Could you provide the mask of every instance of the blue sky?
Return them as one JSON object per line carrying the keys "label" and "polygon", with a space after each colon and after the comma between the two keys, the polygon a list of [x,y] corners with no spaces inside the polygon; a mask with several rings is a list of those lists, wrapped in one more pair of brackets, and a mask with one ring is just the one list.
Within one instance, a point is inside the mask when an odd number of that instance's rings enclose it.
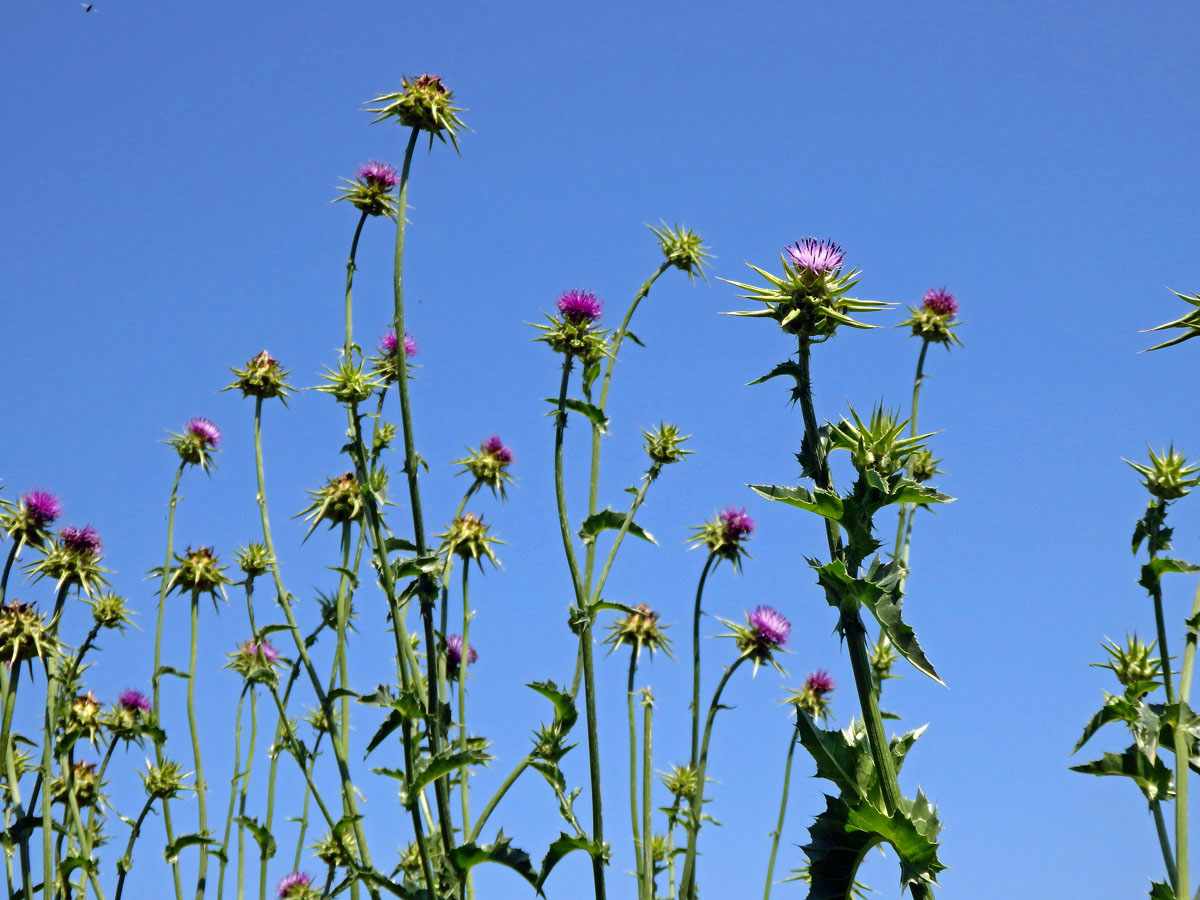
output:
{"label": "blue sky", "polygon": [[[809,234],[837,239],[864,273],[862,295],[907,304],[943,283],[960,298],[965,348],[931,353],[921,415],[957,503],[919,521],[906,610],[950,690],[910,673],[889,691],[908,728],[930,722],[901,779],[941,803],[945,897],[1136,896],[1162,869],[1145,804],[1131,785],[1073,775],[1067,754],[1107,684],[1096,640],[1153,625],[1128,542],[1144,493],[1122,459],[1171,441],[1198,454],[1191,345],[1144,356],[1144,329],[1183,312],[1164,287],[1198,290],[1195,55],[1200,19],[1190,3],[830,4],[607,3],[602,6],[357,3],[163,4],[13,0],[0,9],[6,199],[0,218],[6,339],[0,467],[8,498],[37,485],[64,497],[67,521],[100,529],[115,584],[141,612],[141,630],[107,651],[89,674],[102,697],[149,680],[155,589],[142,573],[161,562],[173,456],[159,441],[193,414],[212,417],[227,434],[217,475],[186,477],[177,540],[231,550],[256,536],[250,404],[219,390],[235,366],[266,346],[307,387],[337,358],[345,259],[355,220],[334,187],[369,157],[399,162],[405,135],[360,111],[374,94],[398,89],[401,74],[440,73],[467,111],[461,158],[442,146],[417,154],[410,197],[408,322],[422,349],[414,398],[428,518],[448,519],[463,486],[446,463],[495,432],[516,450],[518,486],[507,505],[478,504],[502,539],[504,570],[477,580],[472,729],[491,737],[497,761],[476,790],[483,795],[521,755],[546,706],[521,683],[570,677],[574,646],[565,625],[567,578],[553,519],[550,428],[543,401],[557,386],[557,363],[528,328],[566,287],[594,289],[615,318],[659,260],[647,223],[682,221],[702,233],[716,255],[713,275],[746,281],[745,260],[771,269],[781,246]],[[684,651],[688,603],[704,559],[685,550],[686,531],[728,504],[744,505],[759,524],[745,574],[711,579],[706,608],[726,618],[768,601],[794,621],[790,679],[737,677],[717,725],[712,812],[725,825],[706,834],[701,882],[711,897],[760,890],[789,729],[782,689],[820,666],[840,682],[833,705],[843,724],[854,711],[849,665],[803,556],[821,551],[819,522],[752,497],[745,482],[794,482],[801,422],[777,382],[745,388],[790,351],[772,325],[717,316],[744,303],[717,278],[693,285],[675,271],[662,278],[633,326],[648,348],[623,354],[612,396],[601,503],[619,503],[641,469],[639,429],[667,418],[693,434],[695,456],[662,476],[641,518],[661,544],[625,548],[609,596],[659,606]],[[331,587],[335,539],[321,532],[301,549],[303,492],[344,469],[340,410],[311,391],[267,415],[268,487],[288,584],[301,597]],[[918,345],[901,330],[844,334],[814,356],[818,414],[908,399]],[[235,677],[219,667],[248,627],[238,602],[202,622],[214,807],[226,779]],[[613,655],[600,673],[614,897],[631,890],[624,799],[623,660]],[[359,251],[356,333],[370,345],[389,322],[390,231],[372,221]],[[687,671],[661,658],[638,675],[657,695],[656,765],[663,768],[687,755]],[[532,780],[519,786],[494,821],[537,858],[558,829],[552,795]],[[367,690],[386,676],[388,635],[364,594],[352,680]],[[779,871],[793,867],[822,788],[798,765]],[[401,822],[389,783],[363,784],[378,855],[386,857]],[[1176,556],[1196,558],[1200,521],[1189,500],[1176,509]],[[503,870],[478,875],[482,897],[526,897],[529,890]],[[1179,635],[1194,585],[1181,577],[1167,587],[1171,634]],[[550,897],[574,896],[588,869],[574,858],[550,879]],[[156,851],[146,843],[133,877],[146,893],[163,882]],[[583,429],[573,429],[573,512],[582,509]],[[715,640],[706,644],[708,691],[733,648]],[[894,871],[880,865],[866,880],[894,896]],[[127,813],[137,786],[114,783],[113,795]],[[574,783],[586,780],[583,749],[569,756]],[[362,711],[355,739],[369,738],[375,721]],[[187,638],[182,605],[170,634]]]}

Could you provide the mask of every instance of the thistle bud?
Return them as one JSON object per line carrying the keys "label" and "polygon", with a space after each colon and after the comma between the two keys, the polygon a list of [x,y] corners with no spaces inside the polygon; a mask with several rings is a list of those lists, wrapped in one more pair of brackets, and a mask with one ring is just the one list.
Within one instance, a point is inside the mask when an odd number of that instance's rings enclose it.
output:
{"label": "thistle bud", "polygon": [[632,608],[631,612],[613,622],[609,627],[610,633],[603,642],[611,645],[614,650],[623,645],[631,647],[634,655],[639,655],[643,646],[650,652],[651,658],[656,650],[662,650],[669,658],[673,658],[669,640],[664,633],[665,625],[658,624],[659,614],[651,609],[648,605],[641,603]]}
{"label": "thistle bud", "polygon": [[326,373],[322,377],[326,383],[315,387],[317,391],[330,394],[342,404],[356,404],[364,402],[371,397],[380,384],[376,377],[365,372],[362,360],[356,363],[344,357],[336,370],[325,367]]}
{"label": "thistle bud", "polygon": [[661,227],[647,226],[659,240],[662,253],[669,264],[687,273],[692,280],[697,275],[704,279],[703,268],[711,257],[703,246],[701,237],[695,232],[683,226],[667,226],[665,222],[660,222]]}
{"label": "thistle bud", "polygon": [[214,465],[211,454],[218,451],[221,438],[221,432],[214,423],[204,417],[194,417],[186,423],[181,433],[177,434],[172,433],[167,443],[175,449],[183,463],[187,465],[196,465],[206,472]]}
{"label": "thistle bud", "polygon": [[258,683],[273,685],[277,683],[277,667],[282,664],[280,654],[267,638],[257,640],[251,639],[239,645],[233,653],[228,654],[228,660],[226,667],[240,674],[247,683]]}
{"label": "thistle bud", "polygon": [[378,96],[371,102],[383,105],[366,111],[377,114],[372,124],[388,118],[394,118],[403,126],[429,132],[431,146],[434,135],[445,143],[447,136],[457,151],[457,133],[465,127],[457,114],[463,110],[452,105],[453,93],[445,87],[438,75],[424,74],[414,79],[402,78],[402,91]]}
{"label": "thistle bud", "polygon": [[922,338],[932,343],[946,344],[947,348],[952,344],[962,344],[953,330],[959,323],[953,321],[959,309],[955,295],[947,292],[946,287],[927,291],[919,308],[908,307],[910,317],[896,327],[911,326],[913,336]]}
{"label": "thistle bud", "polygon": [[[418,354],[418,344],[411,335],[405,333],[401,342],[394,330],[390,330],[381,337],[376,356],[371,358],[375,375],[386,384],[397,383],[401,373],[400,367],[403,362],[407,367],[407,360]],[[402,342],[404,350],[403,358],[398,354]]]}
{"label": "thistle bud", "polygon": [[314,888],[312,876],[303,872],[293,872],[282,879],[277,886],[277,897],[281,900],[320,900],[321,892]]}
{"label": "thistle bud", "polygon": [[437,535],[443,542],[438,552],[444,554],[454,553],[464,560],[474,560],[482,568],[482,559],[486,558],[494,565],[499,565],[491,545],[504,543],[489,535],[490,526],[484,523],[483,518],[468,511],[454,520],[445,533]]}
{"label": "thistle bud", "polygon": [[658,466],[679,462],[694,451],[681,449],[681,444],[690,438],[690,435],[681,435],[677,426],[663,422],[653,431],[643,430],[644,448],[652,463]]}
{"label": "thistle bud", "polygon": [[345,186],[338,187],[344,193],[332,202],[347,200],[354,206],[368,215],[375,216],[387,215],[392,218],[396,217],[395,197],[392,191],[399,179],[396,169],[388,164],[373,160],[359,167],[353,180],[342,178]]}
{"label": "thistle bud", "polygon": [[175,797],[185,787],[184,781],[188,773],[184,773],[181,766],[176,762],[165,759],[161,765],[147,764],[147,771],[142,776],[145,792],[151,797],[157,799],[166,799]]}
{"label": "thistle bud", "polygon": [[232,583],[224,574],[226,567],[220,566],[218,558],[211,547],[200,547],[193,550],[190,546],[184,556],[174,555],[178,564],[171,569],[168,591],[187,591],[195,594],[206,593],[215,599],[218,593],[224,598],[224,585]]}
{"label": "thistle bud", "polygon": [[1200,466],[1191,465],[1182,454],[1175,451],[1172,444],[1166,451],[1157,455],[1148,447],[1150,465],[1140,464],[1125,460],[1129,465],[1143,476],[1143,484],[1153,497],[1164,502],[1179,499],[1187,495],[1191,489],[1200,483],[1200,477],[1194,477],[1200,470]]}
{"label": "thistle bud", "polygon": [[92,608],[93,620],[100,628],[124,630],[124,626],[131,623],[130,614],[126,606],[126,598],[111,592],[106,592],[88,601]]}
{"label": "thistle bud", "polygon": [[61,504],[55,496],[44,490],[33,490],[23,495],[15,509],[7,502],[2,502],[6,512],[0,519],[0,529],[15,540],[21,540],[26,544],[36,547],[42,547],[47,536],[47,529],[58,518],[62,511]]}
{"label": "thistle bud", "polygon": [[937,466],[942,460],[934,458],[931,452],[926,449],[920,449],[911,454],[907,463],[910,477],[919,484],[931,480],[935,475],[944,474]]}
{"label": "thistle bud", "polygon": [[544,333],[537,340],[548,344],[555,352],[579,359],[582,365],[587,366],[598,362],[610,353],[605,331],[596,328],[602,309],[602,302],[590,291],[572,289],[562,293],[556,303],[559,317],[547,316],[549,324],[533,326]]}
{"label": "thistle bud", "polygon": [[148,697],[141,692],[133,689],[125,689],[119,695],[116,703],[103,723],[108,727],[114,738],[129,741],[140,741],[147,727],[153,725],[152,706]]}
{"label": "thistle bud", "polygon": [[493,435],[482,443],[478,450],[468,449],[468,456],[459,460],[455,460],[453,464],[463,466],[463,471],[457,474],[468,473],[473,476],[475,484],[472,490],[480,485],[489,487],[494,495],[499,494],[502,498],[506,497],[505,485],[513,481],[507,469],[513,462],[515,458],[512,450],[503,444],[499,436]]}
{"label": "thistle bud", "polygon": [[1106,663],[1091,663],[1096,667],[1110,669],[1124,688],[1131,688],[1140,697],[1158,685],[1158,680],[1161,674],[1161,661],[1154,653],[1156,642],[1152,642],[1148,645],[1141,641],[1136,634],[1131,636],[1126,634],[1126,647],[1122,647],[1109,639],[1100,644],[1110,657]]}
{"label": "thistle bud", "polygon": [[58,643],[49,632],[45,620],[32,603],[22,603],[14,598],[0,607],[0,662],[10,667],[14,667],[21,662],[44,658],[47,652],[55,652]]}
{"label": "thistle bud", "polygon": [[456,679],[465,667],[476,662],[478,658],[478,654],[474,646],[466,645],[465,664],[464,663],[464,645],[461,635],[451,633],[446,640],[446,677],[451,680]]}
{"label": "thistle bud", "polygon": [[[339,868],[346,868],[353,864],[356,852],[356,841],[352,831],[344,830],[340,836],[331,832],[326,834],[323,838],[311,847],[318,859],[327,865]],[[421,864],[418,858],[418,871]]]}
{"label": "thistle bud", "polygon": [[772,655],[787,643],[791,628],[790,622],[779,612],[767,605],[758,605],[753,612],[746,613],[746,626],[720,620],[732,630],[728,637],[733,637],[739,652],[754,661],[755,671],[760,663],[769,661],[776,669],[783,671]]}
{"label": "thistle bud", "polygon": [[835,689],[835,684],[831,676],[825,670],[817,670],[808,676],[802,689],[798,691],[790,690],[793,696],[789,698],[788,702],[808,713],[814,720],[827,721],[830,716],[830,710],[827,695]]}
{"label": "thistle bud", "polygon": [[719,559],[731,561],[735,571],[740,570],[742,558],[750,558],[741,544],[749,538],[755,527],[754,520],[747,516],[744,508],[735,508],[731,506],[720,513],[713,519],[694,529],[692,548],[704,546]]}
{"label": "thistle bud", "polygon": [[830,425],[831,448],[849,451],[855,467],[861,473],[872,471],[885,478],[897,472],[911,455],[923,449],[923,441],[932,435],[926,434],[910,437],[902,437],[910,420],[900,420],[895,413],[877,405],[865,423],[851,406],[852,421],[844,418],[836,425]]}
{"label": "thistle bud", "polygon": [[325,521],[331,526],[357,520],[361,517],[365,503],[361,487],[353,472],[347,472],[342,475],[327,479],[326,484],[317,490],[308,492],[312,498],[310,505],[296,515],[313,522],[305,538],[310,535],[320,522]]}
{"label": "thistle bud", "polygon": [[254,578],[267,573],[272,565],[272,558],[266,546],[262,543],[252,542],[235,552],[235,559],[240,570],[249,578]]}
{"label": "thistle bud", "polygon": [[87,737],[90,743],[94,744],[101,726],[101,705],[91,690],[84,694],[77,695],[67,708],[64,715],[64,731],[68,733],[73,732]]}
{"label": "thistle bud", "polygon": [[57,541],[44,550],[44,557],[27,565],[24,570],[30,573],[35,581],[45,577],[52,578],[56,581],[56,589],[78,585],[90,598],[98,588],[109,584],[102,575],[110,571],[100,566],[102,544],[96,530],[90,526],[82,527],[66,526],[59,533]]}
{"label": "thistle bud", "polygon": [[661,776],[661,781],[665,788],[678,800],[687,800],[694,796],[699,786],[699,778],[697,770],[689,765],[680,766],[672,765],[669,771]]}
{"label": "thistle bud", "polygon": [[59,776],[51,781],[51,795],[54,802],[68,803],[68,788],[73,794],[79,808],[89,808],[96,805],[99,798],[101,785],[94,764],[79,761],[71,768],[69,783]]}
{"label": "thistle bud", "polygon": [[288,373],[277,360],[271,357],[267,351],[263,350],[245,364],[244,369],[230,368],[231,372],[236,376],[236,380],[221,390],[239,389],[244,397],[251,396],[262,399],[279,398],[286,406],[287,394],[295,392],[286,381]]}

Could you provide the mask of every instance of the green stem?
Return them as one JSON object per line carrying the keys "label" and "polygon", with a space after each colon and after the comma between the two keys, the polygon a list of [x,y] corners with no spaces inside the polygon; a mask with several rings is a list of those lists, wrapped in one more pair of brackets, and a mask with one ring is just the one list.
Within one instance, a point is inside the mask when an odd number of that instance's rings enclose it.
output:
{"label": "green stem", "polygon": [[1160,801],[1156,798],[1150,802],[1150,808],[1154,819],[1156,830],[1172,890],[1178,892],[1178,880],[1176,867],[1164,816],[1162,812]]}
{"label": "green stem", "polygon": [[642,839],[639,834],[638,775],[638,746],[635,707],[635,691],[634,686],[638,657],[638,648],[636,644],[631,648],[627,681],[627,708],[629,739],[629,782],[631,817],[631,830],[640,900],[645,900]]}
{"label": "green stem", "polygon": [[[161,650],[166,599],[173,553],[173,533],[176,508],[179,500],[178,489],[186,463],[181,462],[174,477],[168,508],[166,552],[160,582],[155,638],[154,667],[152,678],[152,697],[154,722],[161,722],[160,685]],[[166,837],[169,845],[175,841],[169,799],[163,798],[161,806]],[[177,857],[171,864],[176,900],[182,900],[182,881]],[[156,766],[162,767],[165,758],[161,739],[154,738]]]}
{"label": "green stem", "polygon": [[[345,332],[344,353],[346,360],[350,360],[353,344],[352,313],[352,289],[354,274],[356,270],[355,257],[360,236],[367,217],[368,213],[363,211],[356,227],[347,264],[347,273],[345,297]],[[403,342],[401,337],[400,347],[402,350]]]}
{"label": "green stem", "polygon": [[[238,817],[245,817],[249,781],[253,762],[257,728],[256,693],[252,685],[250,691],[250,714],[251,724],[247,750],[246,765],[238,791]],[[238,829],[237,900],[244,900],[245,825],[239,821]]]}
{"label": "green stem", "polygon": [[[195,714],[194,697],[196,670],[198,627],[199,591],[193,589],[191,603],[191,634],[189,664],[189,673],[186,698],[187,712],[191,737],[195,768],[194,788],[198,799],[198,831],[203,837],[208,837],[207,816],[207,785],[204,778],[199,731]],[[206,881],[209,852],[206,846],[201,844],[197,878],[196,900],[202,900],[206,890]]]}
{"label": "green stem", "polygon": [[561,536],[576,598],[576,603],[582,613],[586,601],[574,547],[566,503],[563,481],[563,440],[567,417],[565,410],[565,402],[573,360],[572,355],[566,355],[564,359],[555,420],[554,469],[556,503]]}
{"label": "green stem", "polygon": [[1189,875],[1188,842],[1188,790],[1190,749],[1187,731],[1182,725],[1190,696],[1197,644],[1197,618],[1200,614],[1200,585],[1198,585],[1187,624],[1186,641],[1179,681],[1179,724],[1174,731],[1175,777],[1175,839],[1177,882],[1177,894],[1184,898],[1191,894]]}
{"label": "green stem", "polygon": [[[786,760],[779,812],[776,828],[771,834],[772,840],[767,869],[764,893],[764,900],[769,900],[771,890],[773,883],[773,872],[778,848],[783,828],[787,806],[793,757],[799,733],[798,726],[791,735]],[[798,710],[797,716],[801,715]]]}
{"label": "green stem", "polygon": [[643,692],[643,749],[642,772],[642,816],[643,860],[642,865],[645,882],[644,900],[654,900],[653,836],[652,827],[652,740],[653,698],[648,687]]}
{"label": "green stem", "polygon": [[241,777],[240,766],[242,715],[245,697],[249,688],[248,684],[243,686],[236,708],[234,736],[235,740],[229,801],[219,860],[218,891],[217,900],[222,900],[223,894],[225,873],[228,863],[228,851],[238,790],[238,783]]}
{"label": "green stem", "polygon": [[528,768],[534,757],[527,755],[517,764],[487,803],[471,830],[469,838],[470,841],[477,841],[484,825],[502,798],[517,780],[522,773]]}
{"label": "green stem", "polygon": [[716,553],[711,551],[702,570],[695,597],[693,619],[693,668],[692,719],[690,764],[693,770],[698,766],[701,675],[700,626],[702,613],[701,604],[706,580],[716,558]]}
{"label": "green stem", "polygon": [[126,867],[118,864],[119,874],[114,900],[121,900],[125,882],[129,869],[132,865],[132,853],[135,842],[140,834],[141,827],[146,816],[150,812],[155,798],[151,797],[147,800],[133,826],[123,859],[127,861]]}
{"label": "green stem", "polygon": [[643,477],[642,483],[622,524],[619,528],[597,581],[594,591],[591,597],[591,605],[599,602],[601,594],[618,551],[633,521],[635,515],[644,501],[649,486],[657,477],[663,464],[655,462]]}
{"label": "green stem", "polygon": [[696,776],[696,787],[694,795],[690,800],[688,835],[688,840],[683,870],[680,881],[680,899],[685,900],[695,900],[698,896],[696,888],[695,866],[698,834],[703,813],[704,794],[707,760],[712,730],[716,715],[720,707],[720,698],[725,687],[732,675],[749,656],[743,652],[731,666],[727,667],[718,684],[708,709]]}
{"label": "green stem", "polygon": [[[898,525],[893,557],[907,562],[912,523],[916,508],[914,504],[901,504],[898,519]],[[910,438],[915,438],[918,433],[918,413],[920,389],[924,379],[923,369],[930,341],[926,337],[922,343],[914,378],[910,422]],[[907,466],[910,477],[912,473],[911,466]]]}
{"label": "green stem", "polygon": [[8,581],[11,569],[19,553],[25,542],[25,537],[23,533],[12,543],[3,569],[3,573],[0,577],[0,606],[5,602]]}
{"label": "green stem", "polygon": [[[466,684],[467,668],[470,656],[469,629],[472,616],[469,603],[468,582],[469,567],[468,561],[464,559],[461,585],[463,609],[462,642],[462,654],[458,674],[459,752],[466,754],[468,738],[466,711]],[[470,832],[469,777],[467,765],[463,765],[459,770],[462,829],[464,836]],[[474,897],[473,882],[469,869],[466,875],[466,893],[469,898]]]}

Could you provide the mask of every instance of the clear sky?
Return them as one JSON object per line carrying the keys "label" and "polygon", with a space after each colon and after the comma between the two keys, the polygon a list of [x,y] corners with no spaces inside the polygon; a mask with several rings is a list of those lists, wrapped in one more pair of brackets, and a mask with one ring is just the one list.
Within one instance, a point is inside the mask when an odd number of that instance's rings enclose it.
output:
{"label": "clear sky", "polygon": [[[147,3],[13,0],[0,6],[0,83],[4,83],[0,231],[5,338],[0,471],[9,498],[36,485],[63,496],[67,520],[102,532],[115,587],[132,598],[142,630],[108,646],[89,676],[101,697],[149,682],[155,588],[142,574],[161,563],[173,454],[158,441],[194,414],[212,417],[227,434],[216,476],[186,476],[177,540],[223,553],[256,536],[250,403],[220,389],[234,366],[266,347],[310,387],[341,344],[341,291],[355,211],[332,200],[338,180],[372,157],[399,163],[405,135],[360,111],[375,94],[399,89],[401,74],[440,73],[467,111],[461,158],[442,146],[416,156],[410,199],[409,324],[422,349],[414,398],[428,517],[445,522],[464,486],[445,464],[495,432],[516,450],[518,486],[507,505],[478,504],[502,540],[503,570],[474,581],[472,729],[491,738],[496,761],[475,790],[482,796],[521,756],[547,705],[521,684],[570,677],[575,646],[565,624],[568,582],[554,523],[548,397],[557,387],[557,362],[529,328],[568,286],[595,290],[615,317],[660,259],[645,223],[681,221],[701,232],[716,255],[714,275],[746,281],[745,260],[773,269],[781,246],[807,234],[835,238],[863,271],[862,295],[906,304],[943,283],[960,298],[965,348],[931,353],[921,411],[956,503],[918,522],[906,611],[949,691],[910,671],[887,694],[909,728],[929,723],[901,778],[941,803],[945,897],[1137,897],[1163,869],[1144,801],[1131,784],[1068,773],[1069,751],[1106,687],[1097,640],[1154,628],[1128,539],[1145,501],[1135,475],[1120,460],[1169,441],[1200,455],[1192,361],[1200,343],[1139,357],[1147,329],[1184,311],[1163,286],[1199,291],[1196,58],[1200,20],[1193,3],[714,3]],[[745,574],[711,579],[706,608],[726,618],[766,601],[794,622],[790,677],[737,675],[716,728],[711,813],[725,825],[706,831],[700,880],[708,897],[760,892],[790,726],[782,690],[820,666],[839,682],[833,705],[843,725],[854,711],[849,663],[803,555],[820,554],[823,535],[813,517],[754,498],[745,482],[794,483],[801,422],[778,382],[745,388],[790,351],[773,325],[716,315],[744,304],[727,284],[663,277],[633,325],[648,349],[628,348],[613,388],[601,503],[619,504],[641,469],[639,429],[667,418],[692,434],[696,454],[653,487],[642,522],[661,542],[623,550],[609,597],[658,607],[684,651],[688,605],[704,558],[684,550],[687,531],[727,504],[745,505],[758,524]],[[301,548],[304,491],[341,472],[342,414],[326,396],[308,392],[267,416],[268,487],[288,584],[303,598],[334,587],[335,536],[321,533]],[[818,414],[908,400],[918,344],[901,330],[844,334],[814,355]],[[235,676],[219,667],[249,626],[238,602],[203,620],[204,697],[215,808],[227,781]],[[624,658],[600,665],[613,897],[632,892],[624,787]],[[373,221],[360,246],[356,328],[369,346],[390,321],[390,229]],[[660,657],[638,675],[657,695],[656,766],[686,757],[688,671]],[[493,819],[537,859],[560,827],[550,791],[528,780]],[[388,675],[382,610],[363,593],[352,680],[367,691]],[[822,787],[798,764],[778,872],[794,868]],[[362,784],[378,856],[406,840],[390,781]],[[1200,557],[1200,497],[1177,505],[1176,556]],[[548,883],[551,898],[577,897],[589,884],[583,857],[569,859]],[[529,888],[502,869],[479,874],[480,897],[528,897]],[[162,890],[164,869],[148,839],[133,874],[145,897]],[[1168,618],[1177,641],[1194,584],[1168,581]],[[583,428],[570,430],[574,511],[582,509]],[[709,641],[706,692],[734,651],[729,641]],[[865,880],[894,897],[894,869],[878,865]],[[114,798],[128,815],[138,786],[113,783]],[[587,780],[583,747],[567,757],[574,784]],[[284,874],[295,832],[286,830],[274,877]],[[358,711],[356,741],[375,730],[371,710]],[[1096,740],[1095,751],[1126,746],[1117,730]],[[169,631],[181,643],[187,631],[182,603]]]}

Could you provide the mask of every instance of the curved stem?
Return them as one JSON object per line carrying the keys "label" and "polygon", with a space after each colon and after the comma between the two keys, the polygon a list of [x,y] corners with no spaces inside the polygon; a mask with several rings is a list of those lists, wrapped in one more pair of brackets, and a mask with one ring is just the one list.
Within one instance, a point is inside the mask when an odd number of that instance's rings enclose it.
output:
{"label": "curved stem", "polygon": [[654,463],[643,477],[642,483],[632,503],[631,507],[615,537],[604,565],[598,578],[590,602],[594,604],[600,600],[600,596],[618,551],[633,521],[635,515],[644,501],[649,486],[657,477],[661,469],[662,463]]}
{"label": "curved stem", "polygon": [[556,506],[561,536],[575,594],[577,607],[584,613],[585,597],[577,560],[567,511],[563,479],[563,439],[567,418],[565,403],[570,374],[573,366],[573,357],[567,354],[564,359],[555,419],[554,468]]}
{"label": "curved stem", "polygon": [[123,859],[127,863],[123,866],[118,862],[119,874],[114,900],[121,900],[125,882],[129,869],[132,865],[132,853],[135,842],[140,834],[141,826],[146,816],[150,812],[155,798],[151,797],[147,800],[134,824],[128,841]]}
{"label": "curved stem", "polygon": [[[174,477],[168,507],[166,552],[160,582],[155,638],[154,665],[152,676],[152,703],[155,723],[161,722],[160,683],[161,651],[165,606],[173,552],[173,533],[176,508],[179,500],[178,489],[186,463],[181,461]],[[168,844],[175,842],[169,799],[163,798],[161,806],[165,831]],[[177,857],[171,864],[176,900],[182,900],[182,881]],[[164,762],[162,740],[154,738],[156,765],[161,767]]]}
{"label": "curved stem", "polygon": [[732,675],[749,656],[743,653],[725,671],[717,686],[708,710],[696,775],[696,790],[690,801],[688,835],[688,840],[683,871],[680,882],[680,900],[694,900],[698,895],[696,889],[695,864],[698,834],[702,820],[707,759],[712,730],[716,715],[720,707],[720,698],[725,687]]}
{"label": "curved stem", "polygon": [[[899,511],[897,533],[892,558],[907,560],[907,556],[913,516],[916,508],[914,504],[902,504]],[[914,378],[910,422],[909,436],[914,439],[918,433],[918,413],[920,389],[924,379],[923,369],[930,341],[926,337],[922,343]],[[909,464],[908,471],[911,478],[911,468]]]}
{"label": "curved stem", "polygon": [[772,840],[767,869],[764,893],[764,900],[769,900],[771,890],[773,883],[773,870],[784,823],[787,806],[793,757],[799,733],[798,728],[793,730],[790,740],[786,760],[779,812],[776,828],[771,834]]}
{"label": "curved stem", "polygon": [[633,843],[636,873],[639,889],[639,898],[645,900],[644,890],[645,884],[643,865],[643,852],[642,839],[639,834],[640,822],[638,799],[638,746],[635,707],[635,691],[634,686],[638,657],[638,649],[635,645],[631,648],[627,681],[627,710],[629,734],[629,783],[631,818],[631,833]]}
{"label": "curved stem", "polygon": [[5,602],[8,580],[13,565],[17,557],[25,542],[25,537],[23,533],[13,541],[6,559],[2,575],[0,575],[0,605]]}
{"label": "curved stem", "polygon": [[469,841],[477,841],[484,825],[499,802],[533,760],[532,756],[526,755],[514,768],[506,778],[486,805],[470,832]]}
{"label": "curved stem", "polygon": [[716,558],[715,552],[710,552],[702,571],[696,591],[693,616],[693,678],[691,748],[690,764],[693,769],[698,765],[701,675],[700,628],[700,619],[702,614],[701,603],[706,580]]}

